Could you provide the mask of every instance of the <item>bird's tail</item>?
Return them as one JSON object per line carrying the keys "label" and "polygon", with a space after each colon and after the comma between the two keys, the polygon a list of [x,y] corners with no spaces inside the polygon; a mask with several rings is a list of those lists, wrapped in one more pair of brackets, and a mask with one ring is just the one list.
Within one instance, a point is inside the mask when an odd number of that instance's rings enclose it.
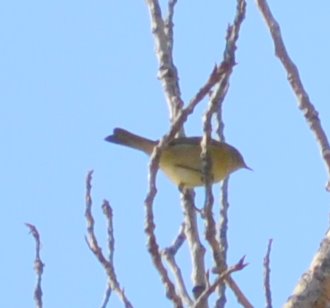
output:
{"label": "bird's tail", "polygon": [[134,134],[130,132],[120,128],[115,128],[112,135],[109,136],[104,139],[107,141],[113,143],[122,145],[136,149],[144,152],[149,155],[151,154],[155,145],[157,145],[157,141],[154,141]]}

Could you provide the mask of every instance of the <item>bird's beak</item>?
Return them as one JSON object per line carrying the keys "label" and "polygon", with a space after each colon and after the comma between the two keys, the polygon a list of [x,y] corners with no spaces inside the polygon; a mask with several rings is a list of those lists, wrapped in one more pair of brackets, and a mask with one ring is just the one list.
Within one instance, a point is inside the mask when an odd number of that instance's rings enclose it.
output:
{"label": "bird's beak", "polygon": [[251,171],[255,171],[254,170],[245,164],[244,164],[243,168],[247,169]]}

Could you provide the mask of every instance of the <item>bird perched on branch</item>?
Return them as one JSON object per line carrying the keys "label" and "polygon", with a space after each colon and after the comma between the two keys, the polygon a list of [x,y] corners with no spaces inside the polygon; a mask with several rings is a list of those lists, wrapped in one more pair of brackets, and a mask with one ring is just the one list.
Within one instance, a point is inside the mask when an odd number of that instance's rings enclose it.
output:
{"label": "bird perched on branch", "polygon": [[[205,173],[203,169],[203,162],[201,156],[201,137],[181,137],[172,140],[164,147],[160,154],[159,167],[176,185],[188,188],[192,188],[205,185]],[[211,159],[210,177],[211,183],[215,183],[221,181],[233,172],[241,168],[251,169],[246,164],[242,156],[238,150],[229,144],[211,139],[207,149]],[[119,128],[115,128],[112,135],[105,138],[106,141],[113,143],[122,145],[139,150],[150,156],[158,142],[134,134],[126,130]]]}

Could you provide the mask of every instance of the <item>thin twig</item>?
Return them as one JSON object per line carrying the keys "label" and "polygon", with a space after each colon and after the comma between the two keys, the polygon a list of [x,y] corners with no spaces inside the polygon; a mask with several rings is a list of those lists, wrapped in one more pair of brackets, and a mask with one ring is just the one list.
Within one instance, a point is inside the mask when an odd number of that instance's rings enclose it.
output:
{"label": "thin twig", "polygon": [[271,294],[270,277],[270,271],[271,273],[270,264],[270,256],[272,243],[272,239],[270,239],[268,243],[267,251],[265,256],[264,259],[264,285],[266,301],[266,308],[272,308],[272,298]]}
{"label": "thin twig", "polygon": [[233,266],[230,267],[220,274],[214,282],[206,289],[203,292],[198,299],[194,305],[195,308],[200,307],[200,304],[204,301],[214,292],[218,285],[222,282],[228,277],[234,272],[239,271],[243,269],[247,266],[247,263],[244,263],[244,261],[245,257],[244,257],[240,259],[238,263]]}
{"label": "thin twig", "polygon": [[[217,132],[221,141],[225,141],[224,134],[224,125],[222,119],[222,105],[229,87],[229,81],[233,68],[236,63],[235,56],[236,46],[240,31],[241,25],[245,17],[246,7],[246,2],[243,0],[238,0],[237,5],[235,18],[233,24],[227,28],[226,45],[223,55],[223,60],[220,67],[226,67],[225,73],[221,77],[216,87],[211,96],[210,101],[209,114],[213,109],[216,114],[218,122]],[[228,197],[228,179],[225,179],[222,185],[222,206],[220,212],[219,241],[210,236],[215,233],[215,225],[213,225],[211,218],[211,214],[208,215],[210,224],[209,229],[213,233],[209,233],[209,239],[218,271],[222,272],[227,268],[226,258],[228,246],[227,236],[228,222],[228,210],[229,206]],[[225,289],[225,285],[221,284],[218,289],[219,297],[217,300],[217,307],[224,307],[226,302]],[[227,284],[232,288],[237,297],[242,297],[243,293],[239,289],[237,285],[229,275],[226,280]],[[246,298],[243,300],[249,304]]]}
{"label": "thin twig", "polygon": [[[218,79],[216,88],[211,97],[208,109],[205,115],[204,122],[204,135],[201,142],[202,150],[201,154],[205,166],[204,170],[205,182],[205,205],[204,205],[206,228],[206,238],[210,244],[215,262],[219,272],[223,272],[226,268],[224,254],[219,242],[216,237],[216,224],[213,215],[213,206],[214,198],[212,192],[210,173],[212,162],[208,156],[207,145],[211,138],[212,129],[211,124],[212,115],[220,109],[228,90],[229,84],[229,79],[233,70],[234,65],[236,64],[235,57],[236,43],[238,39],[240,28],[245,16],[246,5],[245,1],[238,1],[236,14],[233,25],[228,27],[226,41],[226,47],[223,56],[223,60],[218,69],[222,73],[216,76],[220,79]],[[220,297],[218,304],[225,301],[224,286],[220,290]]]}
{"label": "thin twig", "polygon": [[185,234],[189,248],[191,258],[192,268],[191,278],[193,285],[192,291],[195,299],[199,297],[201,293],[205,289],[206,285],[206,276],[205,261],[204,259],[206,250],[201,241],[198,230],[197,217],[195,208],[194,199],[195,195],[193,190],[187,189],[181,189],[181,203],[183,210],[185,225]]}
{"label": "thin twig", "polygon": [[269,29],[273,40],[276,55],[280,60],[286,71],[288,80],[297,98],[298,107],[302,112],[312,132],[313,133],[320,148],[322,156],[326,166],[328,175],[328,181],[325,188],[330,192],[330,145],[326,134],[323,128],[317,111],[311,101],[305,89],[296,66],[290,57],[287,51],[281,34],[280,27],[278,23],[273,16],[266,0],[256,0],[259,9],[262,14]]}
{"label": "thin twig", "polygon": [[168,3],[168,16],[165,21],[165,32],[167,36],[168,48],[171,55],[173,52],[174,38],[173,31],[174,23],[173,21],[174,17],[174,13],[175,5],[177,4],[177,0],[169,0]]}
{"label": "thin twig", "polygon": [[126,308],[131,308],[133,307],[119,283],[116,276],[115,269],[113,261],[114,245],[113,231],[112,214],[112,210],[108,201],[105,200],[102,206],[105,217],[106,216],[108,223],[108,237],[109,259],[105,257],[100,246],[99,245],[95,234],[94,227],[95,224],[92,212],[92,203],[91,190],[92,186],[91,184],[93,171],[89,171],[86,180],[86,202],[85,215],[87,223],[87,232],[86,241],[89,248],[105,270],[107,274],[108,280],[108,287],[107,287],[102,305],[102,307],[106,307],[110,297],[111,293],[110,289],[116,292],[118,296],[122,301]]}
{"label": "thin twig", "polygon": [[107,232],[109,257],[109,261],[112,263],[113,262],[114,254],[115,240],[113,230],[113,211],[108,201],[106,200],[104,200],[102,205],[102,209],[104,214],[107,219]]}
{"label": "thin twig", "polygon": [[183,222],[180,227],[179,231],[175,239],[171,245],[165,249],[164,250],[166,254],[170,254],[174,256],[175,256],[178,251],[181,247],[186,239],[185,232],[185,225]]}
{"label": "thin twig", "polygon": [[[113,274],[114,272],[114,259],[115,241],[113,231],[113,214],[112,209],[108,201],[104,199],[102,206],[103,212],[106,217],[107,221],[107,236],[108,242],[109,264],[112,264],[113,268]],[[103,303],[100,308],[106,308],[111,296],[113,283],[112,283],[110,278],[108,278],[108,283],[107,288],[104,295]]]}
{"label": "thin twig", "polygon": [[[244,0],[238,0],[236,13],[233,25],[229,26],[227,30],[226,45],[223,55],[223,60],[219,68],[225,68],[220,76],[217,86],[210,99],[210,105],[205,117],[204,126],[204,138],[210,138],[211,124],[211,119],[213,112],[217,112],[218,119],[220,119],[218,129],[220,140],[224,141],[223,127],[224,127],[221,117],[221,107],[229,87],[229,79],[236,63],[235,58],[236,45],[239,35],[241,25],[245,17],[246,3]],[[212,249],[214,261],[215,261],[218,272],[223,272],[226,268],[226,257],[228,245],[227,239],[228,217],[227,211],[229,206],[223,206],[220,213],[221,214],[220,237],[219,242],[216,237],[216,225],[213,216],[212,206],[213,196],[210,188],[206,188],[206,205],[205,209],[206,223],[206,237]],[[235,293],[237,298],[246,303],[246,306],[251,305],[232,278],[229,275],[225,280]],[[224,285],[219,285],[219,292],[220,296],[217,302],[218,307],[224,306],[226,301]],[[222,200],[222,204],[228,204],[227,193],[228,182],[226,180],[222,188],[223,193]]]}
{"label": "thin twig", "polygon": [[108,283],[108,284],[105,291],[103,301],[101,305],[101,308],[107,308],[107,306],[109,302],[112,292],[112,289],[110,283]]}
{"label": "thin twig", "polygon": [[26,224],[35,240],[36,245],[35,254],[34,268],[37,276],[37,281],[34,293],[34,298],[36,305],[37,308],[41,308],[43,307],[42,296],[43,294],[41,285],[43,272],[44,264],[41,259],[40,254],[40,248],[41,246],[40,237],[39,233],[37,229],[34,225],[27,223]]}
{"label": "thin twig", "polygon": [[236,297],[236,298],[241,305],[246,308],[254,308],[253,306],[242,291],[239,287],[237,283],[235,281],[231,276],[227,276],[226,278],[225,276],[225,282],[234,293]]}
{"label": "thin twig", "polygon": [[157,238],[155,234],[155,227],[153,211],[153,201],[157,192],[155,184],[155,178],[158,166],[156,164],[156,169],[152,164],[157,160],[152,159],[150,164],[151,164],[149,176],[150,176],[149,185],[149,191],[147,196],[145,200],[145,211],[146,215],[145,220],[145,230],[147,237],[147,244],[148,250],[151,256],[155,266],[159,273],[166,290],[166,296],[178,307],[183,307],[182,299],[180,297],[176,292],[174,283],[171,280],[169,276],[166,268],[162,260],[160,251],[159,246],[157,242]]}
{"label": "thin twig", "polygon": [[[216,102],[211,100],[207,111],[205,114],[203,122],[203,129],[204,133],[201,142],[201,153],[202,165],[203,177],[205,184],[205,198],[203,212],[205,220],[205,235],[206,239],[209,243],[214,255],[214,251],[213,247],[219,247],[219,243],[216,238],[216,224],[213,215],[213,210],[214,198],[212,190],[212,159],[209,152],[208,147],[209,142],[210,144],[211,138],[212,128],[211,124],[212,116],[215,111],[217,106]],[[201,302],[201,307],[205,306],[205,303]],[[205,296],[205,302],[207,299]]]}
{"label": "thin twig", "polygon": [[161,80],[165,94],[170,113],[170,119],[172,123],[184,104],[183,103],[180,90],[178,73],[174,63],[172,54],[173,44],[173,29],[172,17],[173,19],[175,1],[172,1],[173,5],[169,4],[169,14],[168,21],[165,25],[159,3],[157,0],[147,0],[146,2],[149,9],[151,20],[152,32],[153,32],[156,49],[156,53],[158,58],[159,66],[158,78]]}
{"label": "thin twig", "polygon": [[191,306],[193,302],[188,293],[185,284],[180,267],[178,265],[175,259],[175,256],[177,252],[185,241],[185,226],[183,223],[180,228],[179,232],[175,240],[172,244],[172,245],[166,248],[162,253],[169,265],[174,275],[176,280],[176,284],[178,288],[178,291],[181,297],[185,303],[186,305]]}
{"label": "thin twig", "polygon": [[[223,182],[221,186],[221,197],[220,214],[220,218],[218,230],[218,234],[220,249],[218,253],[220,269],[222,271],[227,268],[227,261],[228,241],[227,237],[228,223],[229,220],[228,215],[229,206],[228,197],[228,190],[229,176]],[[218,289],[219,297],[216,302],[217,306],[215,307],[225,307],[226,301],[227,301],[225,291],[226,293],[226,284],[220,284]]]}
{"label": "thin twig", "polygon": [[[229,218],[228,215],[230,203],[229,204],[228,198],[229,176],[221,183],[221,194],[220,211],[219,215],[220,219],[219,221],[218,232],[219,244],[220,250],[218,254],[219,260],[220,272],[227,268],[227,259],[228,243],[227,234]],[[222,115],[222,108],[223,104],[221,102],[218,109],[216,114],[217,124],[217,132],[220,141],[225,142],[224,129],[224,123]],[[226,294],[226,284],[223,283],[219,285],[217,292],[218,291],[219,296],[216,302],[216,307],[220,308],[224,308],[227,301]],[[220,101],[224,98],[219,97]],[[216,97],[217,95],[213,96]]]}
{"label": "thin twig", "polygon": [[[213,254],[213,257],[219,259],[220,255],[220,244],[217,239],[216,232],[216,223],[213,216],[213,210],[214,198],[212,190],[212,176],[211,172],[213,163],[208,150],[208,145],[211,141],[212,127],[211,121],[213,116],[219,108],[220,100],[210,99],[209,105],[207,110],[204,116],[203,123],[203,137],[201,141],[201,153],[203,172],[203,176],[205,183],[205,196],[204,207],[205,229],[205,237],[209,244]],[[215,259],[215,263],[219,266],[219,261],[218,263]],[[226,267],[222,266],[222,272]]]}

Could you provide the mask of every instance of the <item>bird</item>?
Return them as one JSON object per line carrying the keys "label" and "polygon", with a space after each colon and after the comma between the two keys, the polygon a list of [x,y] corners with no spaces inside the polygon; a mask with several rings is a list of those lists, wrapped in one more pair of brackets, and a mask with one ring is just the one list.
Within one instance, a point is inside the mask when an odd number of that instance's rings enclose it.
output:
{"label": "bird", "polygon": [[[201,143],[202,137],[179,137],[170,141],[162,150],[160,154],[159,165],[160,169],[167,175],[169,179],[179,187],[192,188],[205,185],[205,169],[201,155]],[[226,143],[211,139],[207,149],[211,159],[211,166],[209,174],[211,183],[216,183],[221,181],[236,170],[243,168],[252,170],[246,164],[242,155],[236,148]],[[131,148],[139,150],[150,156],[159,141],[146,138],[132,133],[122,128],[115,128],[112,134],[106,137],[105,140],[111,143],[122,145]]]}

